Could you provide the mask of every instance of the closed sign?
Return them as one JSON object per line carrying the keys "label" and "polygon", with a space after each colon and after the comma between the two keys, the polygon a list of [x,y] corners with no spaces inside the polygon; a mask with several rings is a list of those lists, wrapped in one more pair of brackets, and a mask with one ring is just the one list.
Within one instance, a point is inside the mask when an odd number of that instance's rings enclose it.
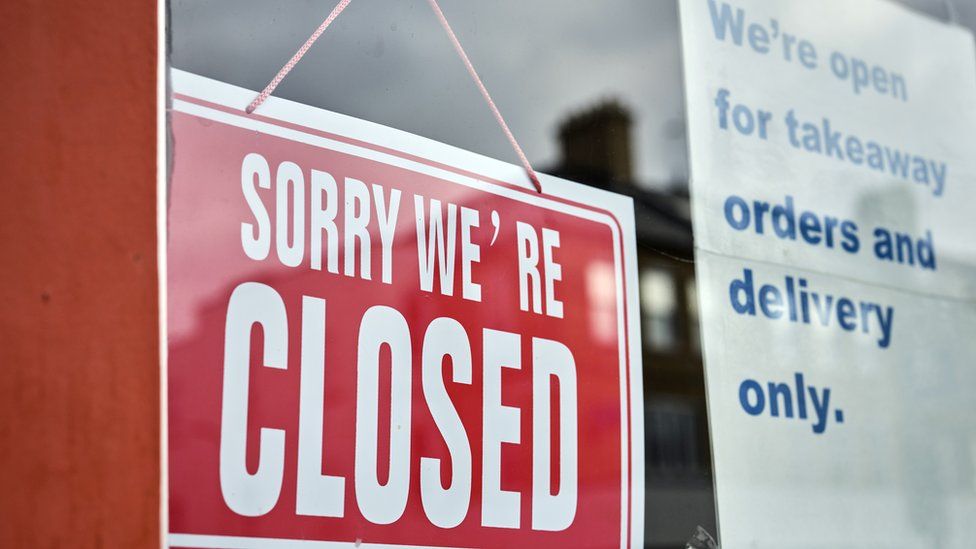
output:
{"label": "closed sign", "polygon": [[274,98],[252,115],[242,113],[253,93],[174,70],[171,178],[168,191],[168,545],[175,547],[341,547],[349,546],[482,547],[640,547],[643,527],[642,391],[636,302],[633,212],[629,199],[552,178],[543,178],[544,195],[512,183],[523,177],[517,168],[402,132]]}

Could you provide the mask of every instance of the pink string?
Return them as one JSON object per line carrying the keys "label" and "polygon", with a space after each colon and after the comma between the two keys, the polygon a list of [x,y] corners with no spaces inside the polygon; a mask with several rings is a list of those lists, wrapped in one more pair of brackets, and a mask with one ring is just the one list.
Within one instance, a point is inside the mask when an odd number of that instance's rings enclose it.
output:
{"label": "pink string", "polygon": [[496,119],[519,158],[537,192],[542,193],[541,185],[537,176],[524,153],[483,83],[439,6],[436,0],[428,0],[432,8],[450,39],[456,51],[465,65],[469,74],[476,84]]}
{"label": "pink string", "polygon": [[268,85],[264,89],[248,106],[245,110],[248,114],[252,113],[267,99],[286,76],[293,69],[314,43],[348,5],[352,0],[341,0],[323,22],[312,34],[285,65],[281,69]]}
{"label": "pink string", "polygon": [[[471,77],[474,81],[497,121],[520,160],[529,178],[537,192],[542,193],[541,183],[523,151],[504,119],[448,22],[436,0],[428,0],[430,5],[448,36]],[[281,69],[273,79],[245,110],[249,114],[254,112],[273,92],[276,88],[307,52],[320,36],[349,4],[352,0],[341,0],[323,22],[285,65]]]}

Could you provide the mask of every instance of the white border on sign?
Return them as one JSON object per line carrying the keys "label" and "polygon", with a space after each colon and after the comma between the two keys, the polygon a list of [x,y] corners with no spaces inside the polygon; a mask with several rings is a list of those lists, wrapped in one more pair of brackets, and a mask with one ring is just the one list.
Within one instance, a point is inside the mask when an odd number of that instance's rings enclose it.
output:
{"label": "white border on sign", "polygon": [[286,539],[213,535],[170,534],[170,547],[220,549],[346,549],[350,547],[355,547],[361,549],[463,549],[458,547],[437,547],[372,543],[362,543],[327,541]]}
{"label": "white border on sign", "polygon": [[169,85],[168,56],[168,0],[157,0],[156,23],[157,40],[156,77],[157,100],[156,117],[156,167],[157,275],[158,338],[160,402],[158,423],[160,432],[159,449],[159,535],[160,547],[167,547],[167,537],[169,529],[168,454],[168,370],[167,257],[168,161],[169,157],[168,140],[169,133],[168,118]]}
{"label": "white border on sign", "polygon": [[[630,424],[629,433],[624,424],[621,433],[621,548],[643,546],[644,492],[643,431],[643,382],[637,292],[636,241],[632,200],[627,197],[540,174],[544,195],[532,191],[523,168],[492,159],[402,131],[275,97],[268,98],[256,116],[244,115],[244,108],[255,96],[256,92],[174,69],[170,73],[173,93],[172,110],[190,115],[394,166],[479,190],[607,225],[613,236],[618,315],[618,345],[620,365],[621,420]],[[168,532],[164,547],[286,547],[290,548],[389,547],[421,549],[421,546],[367,545],[343,542],[216,536]],[[161,254],[165,255],[166,171],[160,177]],[[326,128],[329,135],[374,145],[392,152],[385,152],[303,131],[295,128]],[[517,182],[526,191],[486,180]],[[162,285],[165,286],[164,257],[160,264]],[[485,179],[454,171],[446,166],[469,173],[482,175]],[[432,158],[443,168],[420,161]],[[161,329],[165,332],[164,311],[161,307]],[[162,411],[166,414],[166,395],[164,386]],[[169,507],[167,491],[162,507]],[[167,432],[164,428],[162,435],[165,449]],[[199,105],[194,99],[216,106]],[[413,156],[415,160],[395,153]],[[159,295],[165,299],[163,287]],[[164,337],[160,345],[168,345]]]}

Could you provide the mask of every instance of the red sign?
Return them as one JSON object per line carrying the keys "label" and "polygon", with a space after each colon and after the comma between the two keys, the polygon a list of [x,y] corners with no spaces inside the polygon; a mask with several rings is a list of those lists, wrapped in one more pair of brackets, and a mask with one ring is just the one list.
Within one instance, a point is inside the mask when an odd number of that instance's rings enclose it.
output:
{"label": "red sign", "polygon": [[424,547],[624,547],[641,545],[643,502],[640,365],[637,340],[632,209],[627,199],[546,177],[544,195],[510,183],[518,173],[513,167],[401,132],[273,98],[255,115],[242,114],[250,92],[177,71],[174,75],[171,170],[168,192],[168,474],[169,546],[178,547],[304,547],[300,540],[338,542],[314,547],[397,545]]}

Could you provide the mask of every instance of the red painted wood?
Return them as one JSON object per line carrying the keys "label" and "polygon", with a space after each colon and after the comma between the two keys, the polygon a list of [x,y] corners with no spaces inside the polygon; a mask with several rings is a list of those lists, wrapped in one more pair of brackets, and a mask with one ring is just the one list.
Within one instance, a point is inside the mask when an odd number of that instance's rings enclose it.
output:
{"label": "red painted wood", "polygon": [[4,135],[0,151],[0,426],[0,547],[150,547],[159,545],[159,391],[155,187],[156,4],[151,1],[88,0],[84,2],[0,1],[0,126]]}

